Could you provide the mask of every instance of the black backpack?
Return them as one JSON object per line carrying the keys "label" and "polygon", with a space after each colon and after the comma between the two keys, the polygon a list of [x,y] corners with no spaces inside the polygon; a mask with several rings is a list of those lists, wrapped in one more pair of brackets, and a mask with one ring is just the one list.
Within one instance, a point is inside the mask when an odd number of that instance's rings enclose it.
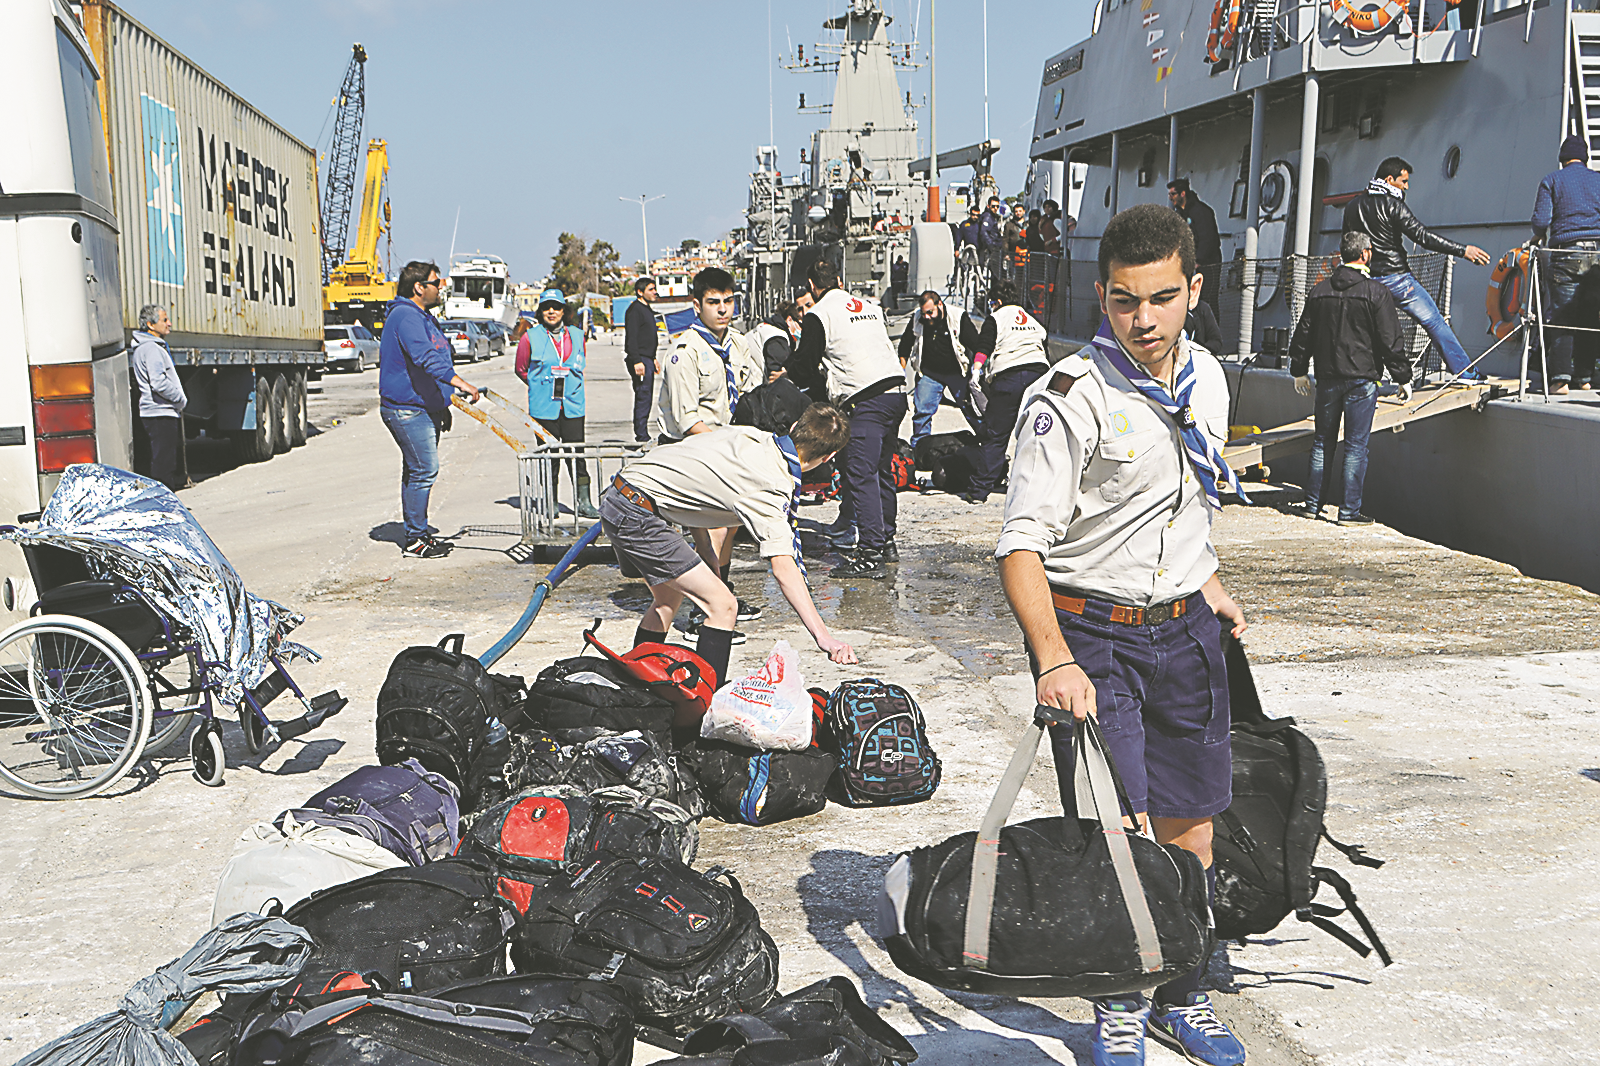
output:
{"label": "black backpack", "polygon": [[767,825],[820,812],[826,807],[827,788],[838,770],[836,755],[815,745],[800,751],[760,751],[721,741],[696,738],[683,752],[700,784],[709,812],[724,822],[753,825]]}
{"label": "black backpack", "polygon": [[[1217,887],[1214,909],[1217,937],[1230,940],[1271,931],[1291,913],[1325,931],[1365,957],[1374,949],[1385,966],[1391,963],[1390,955],[1359,905],[1348,881],[1334,870],[1314,865],[1319,840],[1325,840],[1357,865],[1378,869],[1384,862],[1366,855],[1360,845],[1345,845],[1330,837],[1324,824],[1327,783],[1326,767],[1314,743],[1295,727],[1293,718],[1268,719],[1264,713],[1242,644],[1231,636],[1224,638],[1232,716],[1233,796],[1231,806],[1215,819],[1214,848]],[[1322,884],[1330,885],[1345,903],[1342,909],[1312,902]],[[1367,938],[1366,943],[1330,920],[1348,911]]]}
{"label": "black backpack", "polygon": [[812,984],[784,996],[759,1012],[730,1015],[696,1030],[684,1043],[684,1054],[767,1064],[826,1064],[830,1066],[884,1066],[915,1061],[918,1053],[909,1042],[863,1002],[854,984],[846,977],[836,976]]}
{"label": "black backpack", "polygon": [[420,866],[385,870],[317,892],[291,907],[283,917],[310,933],[317,947],[299,978],[299,987],[310,993],[320,992],[340,973],[377,974],[391,988],[408,993],[505,973],[505,947],[517,916],[509,903],[496,893],[497,872],[481,858],[448,858]]}
{"label": "black backpack", "polygon": [[871,677],[841,683],[828,701],[825,720],[829,744],[838,754],[842,802],[851,806],[884,806],[918,802],[932,797],[941,780],[941,764],[927,736],[922,712],[905,688]]}
{"label": "black backpack", "polygon": [[787,434],[794,424],[810,405],[812,400],[786,374],[773,382],[759,386],[740,397],[732,419],[732,425],[753,427],[769,433]]}
{"label": "black backpack", "polygon": [[421,646],[408,648],[397,655],[377,696],[377,753],[381,763],[393,766],[411,757],[452,781],[460,789],[466,786],[474,759],[481,749],[490,717],[504,717],[503,691],[478,659],[462,653],[464,634],[451,634],[442,639],[437,647]]}
{"label": "black backpack", "polygon": [[449,986],[424,996],[382,991],[356,979],[337,994],[281,997],[243,1024],[230,1066],[469,1066],[627,1066],[634,1052],[631,1007],[617,992],[595,983],[527,974]]}
{"label": "black backpack", "polygon": [[525,914],[533,895],[553,877],[601,851],[633,857],[665,856],[691,863],[698,849],[698,830],[688,813],[675,805],[625,788],[607,788],[590,793],[570,785],[542,785],[523,790],[481,812],[463,837],[460,854],[483,856],[498,872],[497,890]]}
{"label": "black backpack", "polygon": [[[581,656],[557,661],[540,673],[529,689],[519,730],[542,729],[567,744],[592,739],[606,732],[644,731],[670,738],[675,711],[672,703],[613,660],[597,656]],[[594,674],[609,684],[590,680],[569,680],[575,675]]]}
{"label": "black backpack", "polygon": [[628,994],[637,1008],[637,1021],[653,1030],[652,1041],[678,1046],[673,1038],[729,1013],[762,1010],[775,996],[778,968],[778,949],[760,924],[759,916],[731,874],[717,867],[700,874],[683,863],[663,858],[627,858],[602,853],[568,876],[553,879],[534,896],[511,951],[518,972],[560,973],[611,983]]}
{"label": "black backpack", "polygon": [[947,456],[958,453],[978,442],[976,436],[970,431],[963,430],[955,432],[928,435],[916,444],[913,454],[915,464],[918,469],[932,470],[937,461]]}

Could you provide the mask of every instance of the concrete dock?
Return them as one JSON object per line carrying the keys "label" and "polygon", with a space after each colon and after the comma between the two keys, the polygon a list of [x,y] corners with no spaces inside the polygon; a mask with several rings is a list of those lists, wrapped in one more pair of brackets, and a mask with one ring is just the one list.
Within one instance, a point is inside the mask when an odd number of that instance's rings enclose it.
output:
{"label": "concrete dock", "polygon": [[[1397,961],[1386,969],[1291,917],[1271,935],[1220,946],[1211,963],[1220,1009],[1244,1036],[1252,1064],[1586,1064],[1600,1027],[1600,836],[1586,821],[1600,803],[1600,596],[1374,526],[1352,530],[1287,515],[1270,505],[1292,494],[1264,490],[1260,507],[1228,507],[1215,524],[1224,581],[1252,622],[1246,640],[1269,713],[1294,715],[1329,763],[1329,831],[1389,861],[1381,870],[1353,868],[1329,848],[1318,858],[1347,876]],[[326,658],[295,673],[309,690],[339,686],[352,705],[322,729],[258,758],[247,755],[235,724],[226,727],[230,766],[225,787],[209,790],[191,779],[187,757],[155,758],[101,799],[56,803],[0,798],[0,895],[0,1061],[9,1061],[110,1008],[131,983],[185,950],[208,926],[216,880],[240,833],[373,759],[373,700],[390,661],[402,647],[465,631],[468,651],[484,649],[512,623],[546,565],[513,561],[509,537],[465,536],[447,560],[403,561],[398,552],[398,453],[376,414],[376,374],[327,376],[311,410],[320,431],[306,447],[261,466],[225,470],[180,494],[255,592],[306,612],[299,638]],[[1088,1062],[1087,1003],[946,994],[899,974],[873,935],[879,877],[898,852],[975,828],[1033,701],[1025,657],[990,560],[1001,516],[998,500],[977,508],[942,494],[901,494],[901,563],[888,581],[832,582],[819,547],[810,581],[826,620],[861,653],[860,667],[834,667],[815,649],[751,554],[736,554],[735,584],[767,610],[733,654],[734,668],[753,668],[779,637],[799,648],[808,685],[872,674],[908,687],[922,704],[946,775],[929,803],[894,810],[829,809],[814,817],[760,829],[704,823],[700,863],[734,867],[782,951],[782,990],[837,972],[854,975],[871,1003],[911,1038],[925,1064]],[[553,659],[579,654],[581,629],[597,618],[626,635],[649,596],[613,566],[589,566],[559,587],[528,637],[495,668],[531,677]],[[445,440],[431,517],[442,531],[517,523],[515,465],[506,445],[461,418]],[[601,342],[590,350],[589,439],[630,438],[620,347]],[[1056,812],[1054,777],[1045,754],[1015,809],[1016,820]],[[509,356],[461,373],[514,396]],[[832,505],[802,511],[807,530],[833,519]],[[1179,1061],[1152,1041],[1150,1063]],[[637,1063],[665,1055],[641,1045]]]}

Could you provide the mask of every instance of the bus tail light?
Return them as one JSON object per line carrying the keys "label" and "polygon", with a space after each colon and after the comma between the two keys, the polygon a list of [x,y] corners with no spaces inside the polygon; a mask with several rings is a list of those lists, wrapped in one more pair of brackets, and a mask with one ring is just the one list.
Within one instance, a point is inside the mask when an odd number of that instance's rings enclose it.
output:
{"label": "bus tail light", "polygon": [[30,374],[39,473],[59,473],[71,464],[96,462],[97,458],[93,394],[93,369],[90,363],[32,365]]}

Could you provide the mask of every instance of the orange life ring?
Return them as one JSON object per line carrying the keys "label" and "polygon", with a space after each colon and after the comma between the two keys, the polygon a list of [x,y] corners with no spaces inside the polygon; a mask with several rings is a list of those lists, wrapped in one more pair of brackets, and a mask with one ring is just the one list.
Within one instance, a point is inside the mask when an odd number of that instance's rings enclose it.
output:
{"label": "orange life ring", "polygon": [[1529,273],[1530,253],[1526,248],[1508,251],[1500,260],[1492,272],[1485,299],[1485,308],[1490,321],[1489,332],[1499,339],[1504,339],[1519,326],[1524,310],[1525,290]]}
{"label": "orange life ring", "polygon": [[1335,19],[1359,34],[1374,34],[1382,31],[1405,12],[1405,7],[1401,0],[1377,0],[1375,6],[1357,8],[1356,4],[1361,0],[1330,0],[1330,8]]}
{"label": "orange life ring", "polygon": [[1234,45],[1241,16],[1242,0],[1216,0],[1211,19],[1207,47],[1207,60],[1214,64],[1222,61],[1226,54]]}

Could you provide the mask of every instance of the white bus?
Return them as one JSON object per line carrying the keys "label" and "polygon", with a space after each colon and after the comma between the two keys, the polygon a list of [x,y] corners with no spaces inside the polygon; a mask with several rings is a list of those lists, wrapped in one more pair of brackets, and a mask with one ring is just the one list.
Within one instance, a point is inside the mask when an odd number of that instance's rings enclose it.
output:
{"label": "white bus", "polygon": [[[39,511],[68,464],[97,461],[129,468],[131,464],[132,412],[120,293],[117,230],[97,86],[99,75],[89,44],[75,16],[60,0],[11,0],[0,4],[0,40],[6,41],[7,61],[0,68],[0,89],[8,103],[0,112],[0,177],[0,523],[14,523],[19,515]],[[0,623],[24,615],[33,598],[21,550],[10,544],[0,546]]]}

